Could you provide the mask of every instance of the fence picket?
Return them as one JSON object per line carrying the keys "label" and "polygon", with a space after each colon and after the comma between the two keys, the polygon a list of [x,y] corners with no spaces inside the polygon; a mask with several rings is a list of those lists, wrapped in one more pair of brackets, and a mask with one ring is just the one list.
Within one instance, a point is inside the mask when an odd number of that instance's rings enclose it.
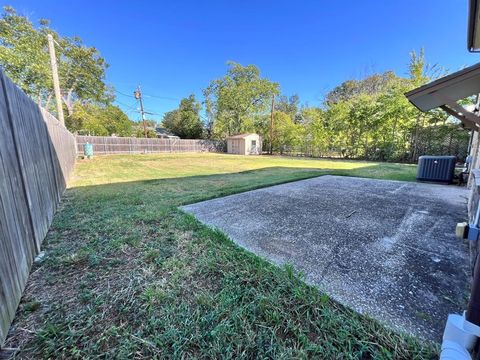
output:
{"label": "fence picket", "polygon": [[0,244],[0,347],[4,342],[9,328],[28,278],[30,268],[50,225],[75,163],[76,153],[75,137],[50,114],[36,105],[32,99],[10,81],[0,69]]}
{"label": "fence picket", "polygon": [[118,154],[163,153],[188,152],[225,152],[226,148],[225,143],[221,141],[207,140],[168,139],[159,139],[153,138],[149,139],[141,138],[104,137],[96,136],[84,136],[76,135],[77,149],[77,154],[82,156],[84,144],[89,143],[93,145],[94,155]]}

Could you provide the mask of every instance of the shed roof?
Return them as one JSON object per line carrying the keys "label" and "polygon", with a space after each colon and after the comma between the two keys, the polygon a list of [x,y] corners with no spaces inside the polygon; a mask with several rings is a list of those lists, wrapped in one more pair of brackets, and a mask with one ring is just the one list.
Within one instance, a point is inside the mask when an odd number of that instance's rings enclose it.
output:
{"label": "shed roof", "polygon": [[422,111],[428,111],[435,108],[440,107],[448,113],[458,118],[466,125],[472,127],[476,124],[480,124],[480,119],[475,115],[458,104],[457,101],[476,94],[480,94],[480,63],[474,65],[441,78],[430,83],[409,91],[405,95],[412,104]]}
{"label": "shed roof", "polygon": [[240,134],[234,135],[227,137],[227,139],[242,139],[253,135],[258,136],[257,134],[253,133],[248,133],[244,134]]}

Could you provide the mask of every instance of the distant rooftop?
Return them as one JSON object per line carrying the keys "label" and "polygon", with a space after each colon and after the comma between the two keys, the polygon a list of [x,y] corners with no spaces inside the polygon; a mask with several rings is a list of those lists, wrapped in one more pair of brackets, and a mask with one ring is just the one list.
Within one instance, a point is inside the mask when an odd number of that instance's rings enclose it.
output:
{"label": "distant rooftop", "polygon": [[155,130],[157,137],[164,137],[179,138],[179,137],[173,134],[166,129],[161,127],[156,127]]}

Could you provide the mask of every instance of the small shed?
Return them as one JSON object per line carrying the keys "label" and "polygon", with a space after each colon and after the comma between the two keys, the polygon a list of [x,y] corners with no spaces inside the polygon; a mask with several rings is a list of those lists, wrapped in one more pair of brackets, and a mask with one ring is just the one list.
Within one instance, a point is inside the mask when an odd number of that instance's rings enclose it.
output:
{"label": "small shed", "polygon": [[261,154],[262,148],[262,140],[259,134],[252,133],[247,134],[242,134],[231,136],[227,138],[227,152],[231,154],[248,155],[257,155]]}

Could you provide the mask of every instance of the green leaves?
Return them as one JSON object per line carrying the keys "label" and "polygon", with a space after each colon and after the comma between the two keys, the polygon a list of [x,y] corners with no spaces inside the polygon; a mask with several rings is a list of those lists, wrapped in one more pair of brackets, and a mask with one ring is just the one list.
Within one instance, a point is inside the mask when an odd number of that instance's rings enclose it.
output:
{"label": "green leaves", "polygon": [[279,85],[265,78],[261,78],[259,69],[253,65],[241,66],[243,65],[233,62],[228,62],[229,69],[224,77],[211,81],[210,85],[204,90],[205,101],[208,113],[210,113],[214,120],[213,125],[214,136],[221,137],[244,132],[254,132],[255,128],[254,124],[255,118],[267,112],[272,96],[278,95],[279,91]]}
{"label": "green leaves", "polygon": [[131,122],[121,109],[116,106],[110,105],[104,106],[90,103],[82,104],[80,102],[76,102],[73,107],[74,111],[66,119],[66,126],[73,132],[79,132],[99,136],[109,136],[113,134],[117,136],[131,136],[133,131]]}
{"label": "green leaves", "polygon": [[3,16],[0,20],[0,64],[10,78],[26,92],[36,99],[46,97],[52,87],[50,72],[50,66],[48,54],[46,32],[44,37],[44,27],[42,26],[38,30],[34,28],[31,22],[25,17],[17,15],[14,9],[10,7],[5,7]]}
{"label": "green leaves", "polygon": [[182,99],[179,105],[179,108],[165,114],[161,125],[174,134],[184,139],[198,139],[203,137],[204,126],[200,118],[199,112],[202,106],[196,100],[193,94],[186,98]]}
{"label": "green leaves", "polygon": [[47,41],[47,34],[52,34],[56,43],[56,53],[63,100],[70,116],[74,109],[74,104],[77,100],[102,103],[106,104],[113,100],[110,90],[105,83],[105,71],[108,65],[96,48],[85,46],[79,37],[68,38],[62,36],[49,27],[49,20],[41,19],[37,28],[27,17],[18,14],[12,7],[4,7],[4,12],[0,20],[0,64],[10,78],[41,105],[48,108],[54,104],[51,100],[53,90]]}

